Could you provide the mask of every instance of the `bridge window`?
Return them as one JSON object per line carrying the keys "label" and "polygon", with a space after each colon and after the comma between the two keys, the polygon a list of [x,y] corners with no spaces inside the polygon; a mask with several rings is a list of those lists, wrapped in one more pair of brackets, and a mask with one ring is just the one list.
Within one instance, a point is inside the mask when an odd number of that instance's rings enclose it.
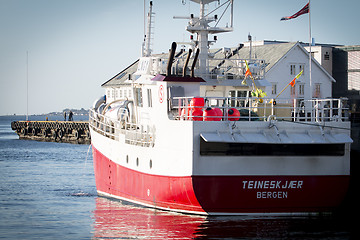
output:
{"label": "bridge window", "polygon": [[143,107],[142,91],[142,89],[141,88],[137,88],[136,87],[135,92],[136,105],[140,107]]}
{"label": "bridge window", "polygon": [[148,104],[148,107],[152,107],[152,94],[151,89],[147,89]]}

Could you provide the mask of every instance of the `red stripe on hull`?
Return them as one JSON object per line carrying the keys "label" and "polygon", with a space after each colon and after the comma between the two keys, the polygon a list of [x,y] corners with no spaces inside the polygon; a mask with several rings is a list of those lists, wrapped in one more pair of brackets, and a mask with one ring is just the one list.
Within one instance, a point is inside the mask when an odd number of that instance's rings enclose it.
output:
{"label": "red stripe on hull", "polygon": [[349,176],[195,176],[177,177],[153,175],[147,174],[126,168],[113,162],[93,147],[93,154],[96,185],[98,191],[120,198],[150,206],[177,211],[205,213],[258,213],[315,212],[330,211],[339,205],[346,194],[349,182]]}
{"label": "red stripe on hull", "polygon": [[197,201],[193,191],[191,176],[183,177],[173,177],[153,175],[146,174],[126,168],[115,163],[106,157],[93,147],[93,154],[95,174],[95,178],[97,190],[109,194],[137,202],[156,207],[177,210],[200,212],[204,212]]}

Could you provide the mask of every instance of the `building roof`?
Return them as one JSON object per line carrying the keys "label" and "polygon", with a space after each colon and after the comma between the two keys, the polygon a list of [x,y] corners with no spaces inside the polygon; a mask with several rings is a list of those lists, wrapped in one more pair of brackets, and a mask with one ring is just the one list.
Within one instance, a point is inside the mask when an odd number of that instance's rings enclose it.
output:
{"label": "building roof", "polygon": [[[306,50],[301,46],[301,43],[297,42],[287,42],[283,43],[277,42],[278,43],[253,46],[252,49],[252,58],[256,59],[265,60],[266,65],[265,72],[267,72],[288,54],[291,50],[297,46],[304,51],[305,54],[308,54]],[[131,75],[136,72],[139,59],[138,59],[122,71],[106,82],[101,85],[103,87],[108,87],[117,86],[121,84],[131,84],[126,80],[130,80]],[[227,57],[229,58],[233,57],[239,59],[248,59],[251,57],[249,55],[250,51],[249,47],[243,47],[243,45],[239,45],[238,47],[230,48],[231,54]],[[215,60],[216,59],[224,58],[224,52],[219,49],[211,49],[210,51],[213,55]],[[330,77],[332,81],[335,81],[331,75],[327,71],[323,69],[320,64],[315,61],[316,64]],[[188,53],[182,50],[176,55],[179,56],[183,55]],[[160,54],[162,58],[166,58],[168,54],[166,53],[164,54]]]}
{"label": "building roof", "polygon": [[[136,72],[139,59],[133,62],[133,63],[110,79],[101,85],[101,87],[108,87],[117,86],[121,84],[123,85],[126,84],[127,79],[128,80],[130,80],[131,75]],[[130,82],[128,83],[129,85],[130,83]]]}
{"label": "building roof", "polygon": [[[266,73],[270,71],[276,64],[286,57],[289,52],[294,48],[299,47],[304,53],[304,54],[308,55],[307,51],[300,42],[289,42],[287,43],[283,43],[267,44],[253,47],[252,50],[253,54],[252,55],[259,59],[263,59],[268,64],[265,69]],[[239,58],[249,58],[249,47],[245,47],[239,50]],[[335,79],[312,57],[314,64],[320,68],[328,77],[330,81],[335,82]]]}
{"label": "building roof", "polygon": [[360,45],[351,45],[347,46],[339,46],[335,48],[338,49],[345,51],[360,51]]}
{"label": "building roof", "polygon": [[[284,56],[298,43],[296,42],[288,42],[290,43],[285,43],[267,44],[259,46],[253,46],[252,49],[252,58],[263,59],[267,64],[265,71],[267,72]],[[242,47],[238,52],[238,58],[249,59],[249,53],[250,51],[249,47]]]}

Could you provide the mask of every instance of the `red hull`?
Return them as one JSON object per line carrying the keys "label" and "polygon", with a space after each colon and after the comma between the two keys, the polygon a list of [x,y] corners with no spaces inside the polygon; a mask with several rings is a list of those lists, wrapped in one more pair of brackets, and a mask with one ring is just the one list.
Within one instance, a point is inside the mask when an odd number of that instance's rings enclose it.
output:
{"label": "red hull", "polygon": [[179,177],[152,175],[132,170],[115,163],[103,155],[93,145],[93,154],[96,184],[99,193],[152,207],[177,211],[197,213],[230,214],[263,213],[291,213],[331,211],[340,204],[346,194],[349,182],[349,176],[232,176],[191,176]]}

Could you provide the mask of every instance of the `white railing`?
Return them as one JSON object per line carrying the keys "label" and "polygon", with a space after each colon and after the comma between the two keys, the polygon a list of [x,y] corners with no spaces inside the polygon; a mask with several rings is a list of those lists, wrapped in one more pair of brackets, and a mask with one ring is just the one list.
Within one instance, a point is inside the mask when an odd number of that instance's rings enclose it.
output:
{"label": "white railing", "polygon": [[116,119],[111,118],[101,114],[91,109],[89,112],[89,125],[93,130],[102,135],[114,140],[119,141],[122,136],[125,140],[125,143],[135,145],[146,147],[154,147],[154,134],[151,129],[150,126],[133,123],[126,121],[120,121]]}
{"label": "white railing", "polygon": [[[347,99],[314,99],[310,100],[298,99],[276,99],[275,104],[273,99],[263,99],[244,97],[204,97],[205,106],[191,106],[191,101],[194,97],[174,97],[169,100],[170,117],[174,120],[213,121],[217,120],[226,121],[268,121],[269,116],[275,116],[277,120],[296,121],[308,121],[315,122],[338,121],[349,121],[348,107],[345,103]],[[213,109],[217,108],[221,110],[220,115],[212,116],[205,115],[206,109]],[[229,113],[230,109],[235,109],[239,111],[240,117]],[[196,109],[201,110],[203,115],[199,111],[195,112]]]}

